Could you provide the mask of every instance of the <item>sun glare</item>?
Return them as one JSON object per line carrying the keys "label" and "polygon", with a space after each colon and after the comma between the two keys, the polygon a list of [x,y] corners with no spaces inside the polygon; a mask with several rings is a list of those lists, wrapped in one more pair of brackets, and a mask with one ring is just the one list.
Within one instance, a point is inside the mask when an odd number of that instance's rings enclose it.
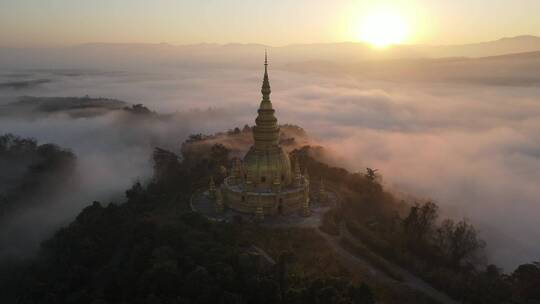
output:
{"label": "sun glare", "polygon": [[409,29],[406,21],[398,12],[386,9],[372,12],[367,15],[361,20],[358,32],[359,39],[379,48],[383,48],[390,45],[402,43],[407,37]]}

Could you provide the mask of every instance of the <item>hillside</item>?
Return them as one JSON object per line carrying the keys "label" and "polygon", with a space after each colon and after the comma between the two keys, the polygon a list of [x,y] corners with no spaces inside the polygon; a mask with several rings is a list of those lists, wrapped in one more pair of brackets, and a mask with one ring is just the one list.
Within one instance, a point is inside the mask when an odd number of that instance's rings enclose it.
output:
{"label": "hillside", "polygon": [[[0,179],[0,224],[4,222],[10,214],[21,210],[48,203],[46,198],[62,192],[63,188],[73,184],[76,162],[76,157],[72,152],[53,144],[39,144],[32,138],[23,138],[10,134],[0,135]],[[4,254],[1,249],[0,255]]]}
{"label": "hillside", "polygon": [[[400,282],[403,274],[392,274],[390,261],[398,264],[464,303],[529,303],[540,298],[535,284],[540,283],[540,266],[534,263],[522,265],[510,275],[504,275],[494,265],[482,266],[474,259],[482,255],[482,243],[476,237],[474,227],[465,221],[457,223],[447,220],[436,224],[437,206],[430,202],[414,204],[397,200],[380,185],[377,172],[369,169],[366,174],[350,173],[343,169],[328,166],[317,159],[325,154],[322,147],[305,147],[291,151],[310,172],[313,180],[325,177],[331,189],[337,189],[342,205],[325,215],[320,231],[309,228],[271,228],[237,218],[230,222],[213,222],[191,211],[188,204],[191,193],[208,183],[209,175],[217,176],[223,166],[229,166],[231,152],[215,140],[229,136],[229,143],[243,142],[243,132],[232,132],[227,135],[209,136],[195,136],[184,146],[182,157],[159,148],[154,155],[154,177],[146,186],[136,182],[127,192],[124,202],[106,204],[95,202],[82,210],[75,220],[44,243],[40,255],[31,261],[5,261],[1,263],[0,290],[4,301],[21,303],[115,303],[122,301],[135,303],[286,303],[438,303],[426,294],[411,289]],[[367,260],[376,270],[385,272],[391,279],[378,279],[360,268],[353,272],[344,256],[350,255]],[[342,237],[340,242],[332,246],[323,235]],[[207,140],[213,141],[206,153],[199,147]]]}

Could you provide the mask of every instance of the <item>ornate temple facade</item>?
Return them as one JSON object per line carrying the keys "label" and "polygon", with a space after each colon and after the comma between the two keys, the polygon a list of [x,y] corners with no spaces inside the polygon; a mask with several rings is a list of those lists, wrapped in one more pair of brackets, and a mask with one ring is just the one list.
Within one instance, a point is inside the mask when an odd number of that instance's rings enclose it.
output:
{"label": "ornate temple facade", "polygon": [[268,61],[265,53],[265,66],[263,82],[261,91],[262,98],[253,130],[254,143],[243,159],[236,159],[230,171],[230,175],[226,177],[220,189],[216,190],[219,196],[216,200],[216,211],[221,210],[224,206],[240,212],[253,214],[260,219],[267,215],[300,213],[305,216],[310,215],[309,178],[306,172],[302,175],[298,161],[294,161],[294,166],[292,166],[288,153],[283,150],[279,143],[280,130],[270,98],[271,90],[268,75]]}

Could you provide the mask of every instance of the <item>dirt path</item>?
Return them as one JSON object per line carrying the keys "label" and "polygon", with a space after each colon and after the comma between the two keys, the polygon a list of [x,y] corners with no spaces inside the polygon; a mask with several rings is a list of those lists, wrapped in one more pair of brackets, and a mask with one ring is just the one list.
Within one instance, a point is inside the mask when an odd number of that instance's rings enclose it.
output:
{"label": "dirt path", "polygon": [[[351,235],[344,225],[340,225],[340,236],[332,236],[321,231],[317,228],[321,225],[323,214],[337,204],[338,198],[335,194],[330,192],[329,195],[330,204],[324,206],[319,206],[312,208],[313,214],[309,217],[303,217],[295,215],[286,217],[272,217],[265,219],[264,224],[268,227],[278,228],[293,227],[310,228],[315,230],[324,238],[335,252],[351,270],[361,273],[373,281],[388,284],[403,284],[426,295],[439,303],[448,304],[456,304],[460,303],[452,299],[442,292],[434,288],[426,282],[404,269],[394,264],[379,256],[382,259],[387,261],[393,272],[397,273],[402,279],[402,281],[398,281],[390,277],[367,260],[362,257],[352,253],[345,249],[340,242],[340,237],[344,236],[355,242],[362,243],[358,239]],[[197,208],[211,218],[216,219],[212,216],[213,212],[212,205],[200,199],[197,202]],[[215,218],[223,219],[227,219],[226,215],[220,215]],[[192,201],[192,209],[196,209],[194,207]]]}
{"label": "dirt path", "polygon": [[[396,272],[402,279],[402,283],[391,278],[383,272],[379,270],[368,261],[361,257],[351,253],[341,246],[340,241],[340,236],[331,236],[317,229],[317,231],[321,236],[327,240],[337,254],[351,267],[360,267],[368,272],[373,279],[379,280],[385,282],[393,282],[397,284],[401,283],[406,285],[425,294],[438,302],[445,304],[456,304],[460,303],[454,300],[444,293],[434,288],[429,284],[417,276],[402,268],[386,260],[394,272]],[[343,225],[340,225],[340,235],[344,236],[354,241],[359,242]]]}
{"label": "dirt path", "polygon": [[340,258],[341,257],[345,263],[346,262],[351,269],[355,269],[360,271],[361,273],[366,274],[372,279],[377,281],[388,282],[397,282],[393,280],[381,271],[376,268],[370,263],[366,260],[361,257],[355,255],[351,253],[342,247],[339,240],[339,236],[332,236],[325,233],[318,229],[316,230],[328,243]]}
{"label": "dirt path", "polygon": [[440,303],[447,304],[456,304],[460,303],[452,299],[444,293],[436,289],[420,278],[406,270],[394,264],[379,256],[382,259],[386,260],[394,272],[396,272],[402,279],[402,281],[398,281],[390,277],[380,270],[367,260],[357,255],[350,252],[343,247],[340,242],[340,237],[344,236],[356,242],[360,241],[351,235],[344,225],[340,225],[340,236],[332,236],[323,232],[317,228],[321,225],[321,218],[323,211],[300,222],[287,223],[282,221],[268,225],[274,227],[295,227],[312,228],[324,238],[335,252],[346,264],[346,266],[367,276],[372,280],[389,284],[403,284],[426,295],[431,298]]}

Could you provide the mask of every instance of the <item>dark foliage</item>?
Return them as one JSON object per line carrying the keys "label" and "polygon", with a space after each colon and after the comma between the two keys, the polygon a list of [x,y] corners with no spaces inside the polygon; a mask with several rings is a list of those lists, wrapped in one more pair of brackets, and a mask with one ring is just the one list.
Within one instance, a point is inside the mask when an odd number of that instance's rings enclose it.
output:
{"label": "dark foliage", "polygon": [[[66,112],[75,117],[82,116],[93,116],[103,111],[112,110],[119,110],[127,104],[122,101],[113,99],[97,97],[95,98],[87,96],[79,97],[44,97],[22,96],[17,101],[5,105],[0,112],[0,114],[5,111],[5,114],[13,113],[40,114],[47,114],[61,112]],[[35,85],[40,83],[31,83],[28,85]],[[83,114],[84,111],[89,111],[85,114]]]}
{"label": "dark foliage", "polygon": [[[21,275],[15,278],[0,277],[0,292],[4,303],[240,303],[374,303],[373,294],[368,286],[361,284],[351,284],[348,278],[314,274],[296,273],[298,257],[285,253],[276,256],[277,262],[261,268],[260,256],[248,248],[259,241],[259,233],[265,233],[267,240],[274,232],[261,230],[252,224],[237,222],[229,224],[212,222],[189,210],[187,203],[191,194],[199,185],[197,181],[205,180],[228,161],[228,150],[216,144],[207,155],[183,155],[183,162],[173,153],[160,149],[154,152],[154,178],[146,187],[137,181],[126,193],[126,201],[121,205],[95,202],[83,210],[72,223],[58,231],[54,237],[43,243],[40,258],[23,265],[1,265],[0,272],[6,270],[15,271]],[[285,233],[289,236],[296,232]]]}
{"label": "dark foliage", "polygon": [[0,137],[0,182],[0,217],[11,211],[34,204],[39,203],[39,197],[45,195],[51,194],[61,186],[69,182],[73,174],[76,162],[76,158],[74,154],[53,144],[44,144],[40,145],[33,139],[23,138],[10,134],[6,134]]}
{"label": "dark foliage", "polygon": [[516,299],[526,303],[526,301],[536,301],[536,303],[540,303],[540,262],[535,262],[533,263],[520,265],[513,273],[510,278],[515,295]]}
{"label": "dark foliage", "polygon": [[141,104],[136,104],[129,107],[124,107],[123,110],[129,113],[136,115],[146,116],[151,115],[155,115],[156,113],[152,111],[148,108],[145,106]]}
{"label": "dark foliage", "polygon": [[[373,293],[368,286],[353,279],[353,275],[337,263],[335,258],[322,245],[321,236],[304,229],[266,229],[239,219],[229,223],[212,222],[189,210],[189,198],[194,191],[206,186],[211,175],[219,183],[229,162],[230,151],[224,145],[214,144],[205,150],[183,149],[181,157],[167,150],[156,149],[154,153],[154,178],[147,186],[137,182],[127,191],[125,203],[106,205],[96,202],[84,209],[71,224],[59,230],[54,237],[43,243],[41,255],[33,261],[6,262],[0,265],[0,292],[2,303],[297,303],[375,303]],[[505,275],[495,266],[478,267],[484,244],[478,237],[474,227],[466,221],[438,221],[438,206],[431,202],[410,205],[397,199],[383,189],[376,169],[368,169],[366,173],[350,173],[343,169],[331,167],[314,159],[312,149],[306,147],[294,152],[303,168],[307,167],[313,180],[324,178],[327,187],[340,195],[341,205],[325,215],[321,230],[338,235],[343,228],[348,229],[347,239],[342,235],[342,245],[386,271],[388,275],[399,281],[401,276],[389,265],[388,260],[410,270],[463,303],[535,303],[539,301],[540,263],[523,264],[510,275]],[[31,140],[0,138],[0,154],[15,148],[18,156],[38,149],[42,155],[56,155],[54,147],[46,146],[40,148]],[[192,136],[191,141],[197,141],[206,136]],[[232,130],[232,135],[248,131]]]}
{"label": "dark foliage", "polygon": [[449,219],[439,221],[438,206],[430,200],[422,204],[401,202],[384,189],[380,183],[381,177],[376,169],[367,168],[365,174],[350,173],[343,169],[331,167],[317,160],[316,156],[321,154],[320,148],[306,147],[292,152],[298,156],[302,166],[307,166],[313,179],[324,178],[328,187],[339,194],[342,204],[325,216],[321,230],[331,234],[339,233],[338,224],[343,221],[347,230],[361,243],[357,243],[342,237],[342,245],[371,261],[382,269],[388,269],[383,261],[373,255],[372,251],[414,273],[452,297],[464,303],[539,303],[540,263],[522,264],[510,275],[505,275],[494,265],[485,266],[485,259],[483,250],[486,245],[479,237],[473,225],[465,220],[455,222]]}

